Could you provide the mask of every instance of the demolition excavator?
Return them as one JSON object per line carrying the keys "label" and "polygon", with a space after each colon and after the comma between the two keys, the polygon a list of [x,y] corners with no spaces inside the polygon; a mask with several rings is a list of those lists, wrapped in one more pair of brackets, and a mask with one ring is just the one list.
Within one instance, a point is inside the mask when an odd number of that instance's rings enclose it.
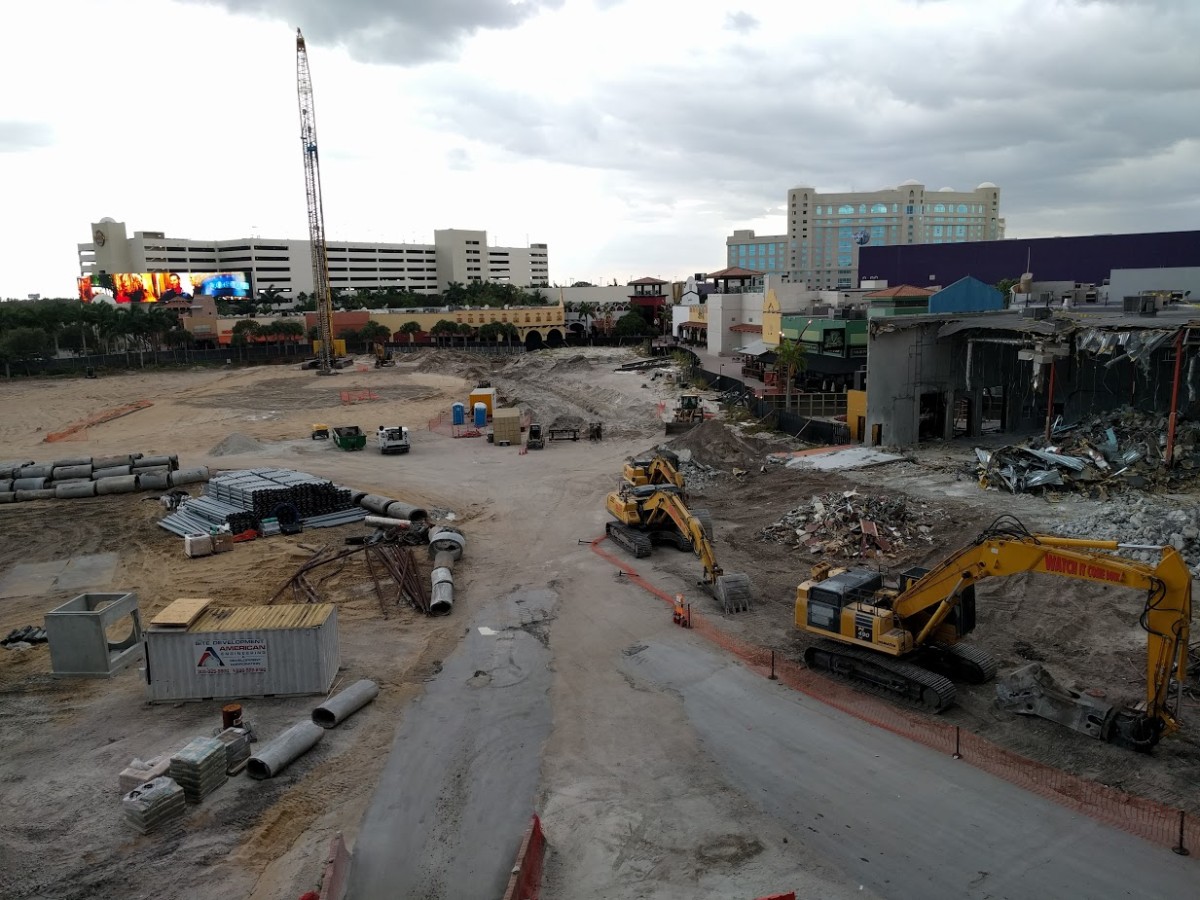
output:
{"label": "demolition excavator", "polygon": [[688,509],[680,487],[674,484],[647,484],[639,486],[625,484],[607,496],[606,507],[616,521],[606,522],[606,533],[611,540],[638,558],[648,557],[656,544],[669,543],[681,550],[690,550],[700,558],[703,568],[703,583],[711,589],[726,613],[748,611],[751,597],[750,579],[744,574],[725,574],[717,563],[711,541],[712,525],[708,511]]}
{"label": "demolition excavator", "polygon": [[[1162,737],[1177,730],[1180,700],[1186,672],[1191,613],[1191,574],[1176,549],[1030,533],[1018,520],[1004,515],[972,542],[931,569],[913,568],[901,573],[895,584],[885,585],[881,573],[865,569],[832,569],[825,565],[814,566],[813,577],[796,588],[795,626],[825,639],[805,650],[806,663],[940,712],[955,699],[954,679],[980,684],[995,678],[996,664],[985,652],[960,641],[976,627],[975,584],[983,579],[1032,572],[1145,591],[1147,597],[1139,621],[1147,636],[1146,695],[1136,708],[1119,708],[1061,687],[1035,663],[1009,675],[998,686],[999,704],[1023,714],[1044,716],[1094,737],[1146,752]],[[1118,551],[1158,551],[1159,561],[1153,566],[1112,554]]]}
{"label": "demolition excavator", "polygon": [[647,485],[674,485],[682,490],[686,486],[683,474],[679,471],[680,461],[678,455],[668,450],[658,449],[652,457],[643,457],[635,458],[626,463],[623,470],[623,477],[626,484],[635,487]]}

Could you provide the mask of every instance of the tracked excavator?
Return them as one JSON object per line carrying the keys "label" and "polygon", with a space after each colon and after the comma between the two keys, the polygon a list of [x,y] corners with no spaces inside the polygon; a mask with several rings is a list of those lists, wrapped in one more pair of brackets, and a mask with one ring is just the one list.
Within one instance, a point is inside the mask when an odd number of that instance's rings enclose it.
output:
{"label": "tracked excavator", "polygon": [[606,522],[606,533],[612,541],[638,558],[649,556],[656,544],[669,543],[682,550],[690,550],[700,558],[703,568],[703,583],[711,589],[726,613],[748,611],[751,597],[750,579],[744,574],[725,574],[717,563],[711,541],[712,523],[707,510],[689,510],[678,486],[671,484],[647,484],[639,486],[624,485],[607,496],[606,507],[616,521]]}
{"label": "tracked excavator", "polygon": [[[804,651],[808,665],[860,682],[877,691],[913,701],[940,712],[956,698],[952,678],[979,684],[995,678],[996,664],[984,652],[960,641],[975,628],[975,584],[983,579],[1032,572],[1145,591],[1146,599],[1140,622],[1147,635],[1146,697],[1135,709],[1117,708],[1057,687],[1040,672],[1012,673],[999,688],[1001,704],[1024,714],[1041,715],[1098,738],[1146,752],[1163,736],[1178,730],[1179,699],[1186,672],[1191,613],[1191,576],[1187,565],[1172,547],[1153,547],[1031,533],[1016,519],[1003,515],[971,543],[930,570],[915,568],[902,572],[896,584],[884,586],[882,574],[871,570],[815,568],[814,577],[798,586],[795,609],[796,627],[825,638]],[[1122,550],[1158,551],[1160,559],[1154,566],[1112,554]]]}
{"label": "tracked excavator", "polygon": [[651,458],[644,457],[632,459],[624,466],[623,477],[626,484],[636,487],[647,485],[674,485],[682,490],[685,486],[684,476],[679,470],[680,460],[676,454],[668,450],[659,449]]}

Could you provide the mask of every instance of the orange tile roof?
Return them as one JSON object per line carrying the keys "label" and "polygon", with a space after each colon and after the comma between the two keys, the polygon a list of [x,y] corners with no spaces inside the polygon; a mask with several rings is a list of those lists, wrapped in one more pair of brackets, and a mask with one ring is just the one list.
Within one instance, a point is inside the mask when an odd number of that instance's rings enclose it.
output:
{"label": "orange tile roof", "polygon": [[865,295],[865,299],[906,298],[926,298],[933,295],[935,291],[909,285],[901,285],[888,288]]}

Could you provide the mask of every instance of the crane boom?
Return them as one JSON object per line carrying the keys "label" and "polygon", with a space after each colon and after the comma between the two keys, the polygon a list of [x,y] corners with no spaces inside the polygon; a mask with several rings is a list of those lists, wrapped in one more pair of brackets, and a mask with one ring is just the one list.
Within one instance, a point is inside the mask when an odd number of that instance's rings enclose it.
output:
{"label": "crane boom", "polygon": [[297,29],[296,41],[297,59],[297,85],[305,179],[308,222],[319,345],[317,372],[322,375],[335,375],[333,345],[333,313],[324,223],[313,88],[305,42],[301,31]]}

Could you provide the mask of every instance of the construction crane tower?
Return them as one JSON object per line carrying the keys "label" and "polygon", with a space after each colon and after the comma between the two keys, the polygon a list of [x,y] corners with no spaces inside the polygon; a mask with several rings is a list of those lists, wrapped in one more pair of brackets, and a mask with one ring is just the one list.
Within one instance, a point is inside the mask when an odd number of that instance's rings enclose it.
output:
{"label": "construction crane tower", "polygon": [[319,346],[317,372],[321,375],[335,375],[333,341],[333,311],[323,213],[313,89],[305,42],[301,30],[297,29],[296,43],[297,55],[297,84],[305,178],[309,230]]}

